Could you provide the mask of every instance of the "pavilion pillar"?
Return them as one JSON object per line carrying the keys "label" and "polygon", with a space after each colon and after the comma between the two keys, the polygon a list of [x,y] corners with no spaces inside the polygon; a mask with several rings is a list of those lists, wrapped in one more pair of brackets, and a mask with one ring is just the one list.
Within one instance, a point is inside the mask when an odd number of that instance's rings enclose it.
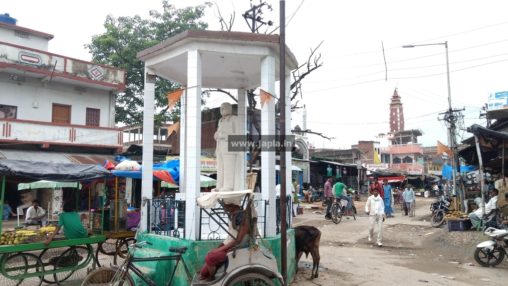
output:
{"label": "pavilion pillar", "polygon": [[[291,74],[290,71],[286,71],[286,77],[284,83],[281,79],[280,84],[286,84],[285,92],[286,90],[285,99],[285,122],[286,136],[292,135],[291,128],[291,108],[290,87],[290,83],[291,79],[289,75]],[[292,188],[291,186],[293,182],[292,179],[292,165],[291,148],[286,146],[285,147],[286,170],[285,174],[286,180],[286,195],[290,195],[293,196],[292,192]],[[292,215],[289,211],[288,216],[292,219]],[[284,141],[289,142],[288,137]],[[300,190],[294,190],[298,193]],[[300,184],[299,179],[297,184]],[[291,202],[291,206],[293,205]]]}
{"label": "pavilion pillar", "polygon": [[140,227],[141,231],[146,231],[150,228],[147,223],[149,215],[148,210],[148,205],[143,203],[146,199],[151,200],[153,193],[153,145],[154,113],[155,78],[156,79],[155,73],[150,69],[145,66],[144,98],[143,117],[143,144],[142,148],[143,152],[142,159],[142,190],[141,221]]}
{"label": "pavilion pillar", "polygon": [[[238,96],[237,100],[238,100],[237,110],[238,122],[240,123],[239,127],[238,134],[247,134],[247,118],[246,89],[238,89],[237,92]],[[239,182],[239,185],[234,188],[236,190],[246,190],[246,152],[239,152],[239,156],[240,156],[239,160],[241,161],[240,168],[239,172],[240,176],[239,180],[235,180],[235,182]]]}

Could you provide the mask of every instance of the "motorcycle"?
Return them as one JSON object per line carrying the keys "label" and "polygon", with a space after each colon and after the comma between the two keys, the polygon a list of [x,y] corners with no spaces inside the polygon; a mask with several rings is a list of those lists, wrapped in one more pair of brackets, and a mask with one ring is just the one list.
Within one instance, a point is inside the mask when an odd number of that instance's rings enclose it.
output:
{"label": "motorcycle", "polygon": [[484,267],[495,267],[503,261],[504,257],[508,255],[506,248],[508,248],[508,229],[498,229],[490,227],[485,230],[484,234],[490,237],[490,240],[485,241],[478,244],[474,253],[474,258],[477,263]]}
{"label": "motorcycle", "polygon": [[430,210],[432,214],[431,219],[431,225],[434,227],[440,227],[445,221],[445,216],[448,211],[449,211],[451,203],[451,198],[450,198],[446,196],[441,196],[437,201],[431,204],[430,209]]}

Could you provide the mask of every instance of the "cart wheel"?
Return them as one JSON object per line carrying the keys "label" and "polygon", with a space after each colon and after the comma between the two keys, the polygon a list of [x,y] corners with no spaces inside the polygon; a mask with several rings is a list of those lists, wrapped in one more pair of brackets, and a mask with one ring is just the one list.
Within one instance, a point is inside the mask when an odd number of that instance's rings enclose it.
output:
{"label": "cart wheel", "polygon": [[112,256],[116,254],[116,249],[117,239],[107,239],[107,240],[98,244],[98,248],[101,253]]}
{"label": "cart wheel", "polygon": [[[39,258],[42,263],[44,267],[48,267],[48,269],[49,269],[53,268],[51,262],[50,264],[50,260],[54,257],[59,257],[63,252],[61,248],[54,248],[50,249],[46,248],[39,254]],[[52,275],[46,275],[42,278],[44,283],[53,284],[57,283],[54,279],[54,275],[50,274]]]}
{"label": "cart wheel", "polygon": [[128,252],[130,246],[136,242],[136,239],[134,238],[126,238],[121,240],[117,247],[117,255],[122,258],[125,258]]}
{"label": "cart wheel", "polygon": [[43,267],[42,263],[36,255],[29,253],[18,253],[8,257],[5,261],[4,269],[6,276],[18,276],[22,277],[28,275],[28,274],[39,273],[41,276],[30,277],[26,278],[17,279],[15,285],[36,286],[41,285],[42,283]]}
{"label": "cart wheel", "polygon": [[84,246],[73,246],[69,248],[52,262],[54,265],[54,269],[59,271],[53,274],[55,280],[58,285],[62,285],[60,283],[66,280],[77,270],[77,266],[81,264],[87,259],[90,254],[88,248]]}

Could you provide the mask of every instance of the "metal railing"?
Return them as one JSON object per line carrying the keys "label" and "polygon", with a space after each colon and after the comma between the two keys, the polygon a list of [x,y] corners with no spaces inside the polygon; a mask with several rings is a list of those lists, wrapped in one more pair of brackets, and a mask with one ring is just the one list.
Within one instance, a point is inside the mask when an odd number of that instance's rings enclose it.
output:
{"label": "metal railing", "polygon": [[157,198],[150,200],[150,207],[148,221],[147,225],[149,225],[149,232],[159,235],[184,238],[185,232],[185,201],[181,200],[177,200],[171,196],[161,198]]}
{"label": "metal railing", "polygon": [[[148,220],[147,225],[149,225],[149,232],[158,235],[185,238],[185,201],[176,199],[171,196],[161,198],[156,198],[149,201]],[[225,239],[228,235],[227,231],[229,220],[227,214],[219,208],[214,211],[205,212],[202,208],[199,212],[199,233],[198,240],[220,240]],[[268,201],[260,199],[254,199],[253,204],[256,210],[259,235],[264,238],[266,237],[267,227],[268,222],[267,219]],[[293,208],[292,196],[287,196],[287,203],[286,220],[288,228],[292,226]],[[276,222],[276,233],[280,234],[280,210],[279,206],[280,200],[276,198],[276,211],[277,215]]]}

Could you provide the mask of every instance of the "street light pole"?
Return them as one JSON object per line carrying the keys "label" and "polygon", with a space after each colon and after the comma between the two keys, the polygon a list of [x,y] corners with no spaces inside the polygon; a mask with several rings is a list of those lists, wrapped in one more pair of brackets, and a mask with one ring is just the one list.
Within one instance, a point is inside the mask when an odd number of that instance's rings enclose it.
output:
{"label": "street light pole", "polygon": [[449,138],[448,139],[450,147],[452,150],[452,165],[452,191],[454,195],[457,194],[456,189],[456,179],[457,175],[456,172],[459,167],[457,153],[457,148],[455,138],[455,133],[457,116],[455,116],[451,101],[451,93],[450,74],[449,63],[448,42],[447,41],[443,42],[426,44],[410,45],[405,45],[401,47],[406,48],[411,48],[423,46],[428,46],[441,45],[445,47],[446,63],[447,84],[448,102],[448,106],[449,108],[445,116],[445,120],[449,122],[448,134]]}

